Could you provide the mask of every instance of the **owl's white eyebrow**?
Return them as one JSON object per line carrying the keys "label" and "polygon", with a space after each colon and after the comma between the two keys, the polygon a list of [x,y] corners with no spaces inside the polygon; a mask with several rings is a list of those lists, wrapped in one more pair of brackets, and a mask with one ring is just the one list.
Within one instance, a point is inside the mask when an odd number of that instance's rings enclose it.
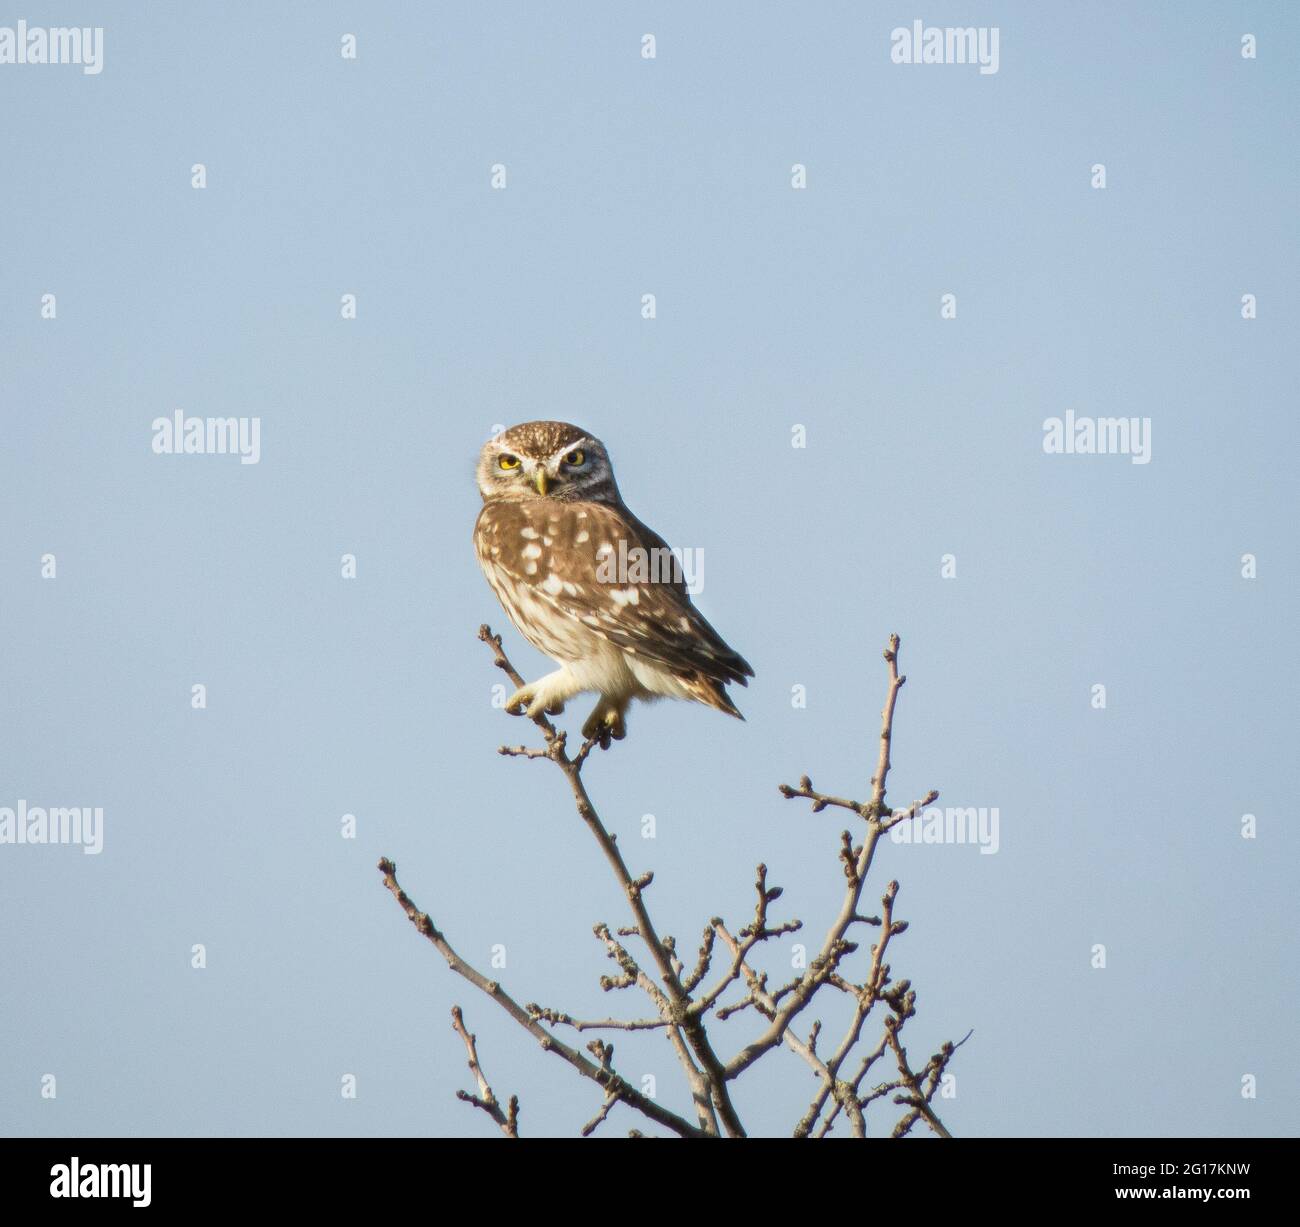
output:
{"label": "owl's white eyebrow", "polygon": [[566,456],[574,451],[583,447],[593,447],[593,442],[590,438],[585,437],[572,443],[566,445],[551,455],[552,460]]}

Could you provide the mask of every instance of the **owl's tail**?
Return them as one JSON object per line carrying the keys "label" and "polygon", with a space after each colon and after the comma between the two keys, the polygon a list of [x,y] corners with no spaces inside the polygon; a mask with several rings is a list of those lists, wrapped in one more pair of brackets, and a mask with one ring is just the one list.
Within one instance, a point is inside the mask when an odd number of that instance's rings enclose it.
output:
{"label": "owl's tail", "polygon": [[723,712],[743,721],[744,717],[729,696],[723,683],[716,679],[697,674],[690,677],[682,677],[678,679],[689,692],[693,700]]}

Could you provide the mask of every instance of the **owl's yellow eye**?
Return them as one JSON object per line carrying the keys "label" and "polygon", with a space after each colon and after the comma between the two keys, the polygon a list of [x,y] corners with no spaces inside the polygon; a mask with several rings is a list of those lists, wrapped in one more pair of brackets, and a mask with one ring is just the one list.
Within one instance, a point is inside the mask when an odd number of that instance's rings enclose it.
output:
{"label": "owl's yellow eye", "polygon": [[586,459],[585,452],[579,449],[571,452],[564,457],[564,463],[572,467],[579,467],[583,465]]}
{"label": "owl's yellow eye", "polygon": [[499,458],[498,462],[499,466],[502,470],[514,470],[519,468],[521,463],[518,457],[508,454],[502,454]]}

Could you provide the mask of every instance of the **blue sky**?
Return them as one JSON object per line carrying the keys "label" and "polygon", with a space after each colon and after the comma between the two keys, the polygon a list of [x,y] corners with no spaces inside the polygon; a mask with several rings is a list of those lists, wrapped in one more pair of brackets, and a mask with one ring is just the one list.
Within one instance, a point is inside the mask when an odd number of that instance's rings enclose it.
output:
{"label": "blue sky", "polygon": [[[36,1134],[485,1134],[492,1128],[452,1097],[469,1079],[447,1012],[461,1002],[498,1093],[521,1095],[525,1133],[573,1135],[599,1097],[448,971],[394,908],[373,866],[382,853],[465,956],[485,966],[501,944],[510,991],[580,1015],[609,1012],[595,921],[625,922],[618,891],[548,765],[499,759],[494,748],[524,731],[490,704],[495,672],[473,633],[490,620],[530,677],[550,667],[507,626],[471,550],[476,451],[497,423],[574,420],[605,440],[628,505],[672,544],[705,551],[704,613],[757,670],[739,722],[684,704],[633,710],[630,739],[589,766],[591,792],[636,870],[653,868],[655,917],[691,949],[710,914],[745,922],[758,860],[786,890],[782,904],[820,935],[838,905],[838,819],[781,800],[775,786],[807,772],[828,791],[867,794],[890,634],[904,638],[892,797],[998,809],[1000,848],[884,846],[876,874],[901,880],[894,970],[918,986],[913,1053],[967,1033],[945,1118],[956,1134],[1260,1135],[1296,1132],[1294,698],[1298,12],[1288,4],[664,5],[189,5],[171,12],[29,4],[27,23],[104,25],[104,69],[1,64],[0,321],[0,637],[0,804],[103,806],[105,851],[0,845],[0,994],[8,1026],[0,1063],[0,1129]],[[261,462],[152,453],[150,422],[176,412],[261,418]],[[1000,29],[1000,69],[890,63],[890,30],[916,20]],[[1152,460],[1043,453],[1043,423],[1067,413],[1151,420]],[[806,1067],[779,1052],[740,1085],[753,1132],[788,1133],[814,1089]],[[620,1036],[617,1064],[682,1108],[676,1065],[663,1040]]]}

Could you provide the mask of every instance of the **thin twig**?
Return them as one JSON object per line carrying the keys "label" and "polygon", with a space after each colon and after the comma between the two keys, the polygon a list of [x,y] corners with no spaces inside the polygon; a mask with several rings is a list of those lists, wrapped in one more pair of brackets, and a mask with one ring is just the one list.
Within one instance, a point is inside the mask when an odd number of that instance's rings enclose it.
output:
{"label": "thin twig", "polygon": [[477,1053],[476,1037],[465,1028],[461,1007],[457,1005],[452,1007],[453,1028],[462,1039],[467,1049],[468,1065],[480,1088],[480,1095],[476,1096],[462,1090],[457,1091],[457,1098],[484,1111],[492,1118],[507,1137],[517,1139],[519,1104],[517,1096],[511,1096],[507,1108],[503,1110],[481,1067]]}

